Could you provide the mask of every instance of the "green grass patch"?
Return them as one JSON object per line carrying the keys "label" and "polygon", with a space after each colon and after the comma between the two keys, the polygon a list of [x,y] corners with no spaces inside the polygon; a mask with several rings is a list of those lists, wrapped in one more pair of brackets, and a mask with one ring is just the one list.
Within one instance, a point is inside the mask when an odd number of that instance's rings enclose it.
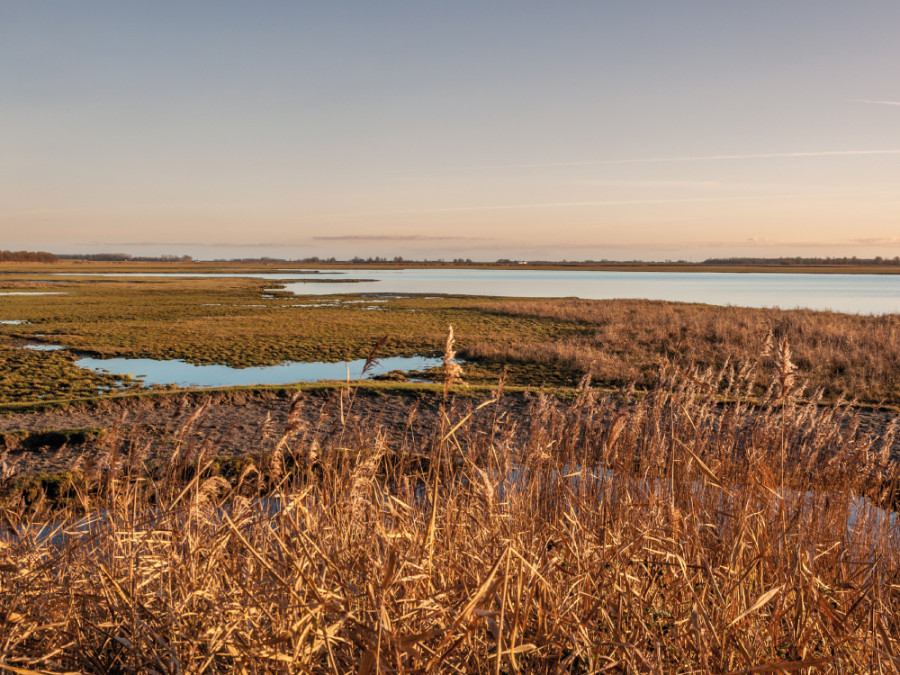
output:
{"label": "green grass patch", "polygon": [[[272,281],[237,278],[197,279],[148,279],[69,279],[64,286],[68,295],[31,297],[8,296],[1,319],[26,319],[29,324],[0,326],[1,363],[0,403],[66,400],[95,396],[136,385],[126,379],[92,373],[75,367],[72,351],[103,357],[178,359],[197,364],[222,364],[234,367],[265,366],[291,361],[338,362],[364,358],[380,336],[389,337],[379,356],[438,355],[450,323],[454,326],[459,345],[494,339],[524,339],[540,342],[559,340],[585,328],[574,322],[488,313],[476,306],[485,300],[467,297],[401,298],[370,304],[365,296],[341,296],[339,306],[329,306],[336,298],[304,297],[269,292]],[[510,378],[521,384],[573,384],[575,375],[542,366],[529,371],[520,365],[511,368]],[[468,373],[473,384],[495,382],[504,366],[486,361]],[[70,352],[34,352],[13,346],[24,339],[65,346]]]}
{"label": "green grass patch", "polygon": [[[74,366],[74,351],[105,357],[178,359],[197,364],[222,364],[234,367],[265,366],[291,361],[346,361],[363,358],[382,336],[388,338],[378,356],[439,355],[450,323],[454,326],[460,358],[467,359],[465,378],[471,385],[492,386],[506,370],[509,385],[571,389],[588,372],[600,386],[615,388],[634,382],[638,388],[652,387],[660,365],[667,360],[716,369],[757,359],[768,331],[787,336],[811,389],[822,387],[831,399],[842,392],[866,403],[900,405],[900,319],[895,315],[871,317],[824,312],[771,310],[629,300],[591,301],[569,299],[539,300],[456,296],[375,298],[352,294],[336,296],[297,296],[274,289],[276,281],[250,278],[90,277],[92,271],[273,272],[272,265],[92,265],[67,263],[54,266],[0,266],[0,287],[64,290],[68,295],[4,296],[0,319],[29,321],[20,325],[0,325],[0,406],[46,405],[125,393],[147,394],[147,389],[125,378],[92,373]],[[28,339],[65,346],[69,352],[33,352],[15,346]],[[435,378],[437,373],[391,374],[380,385],[422,377]],[[81,276],[51,277],[49,271],[85,271]]]}

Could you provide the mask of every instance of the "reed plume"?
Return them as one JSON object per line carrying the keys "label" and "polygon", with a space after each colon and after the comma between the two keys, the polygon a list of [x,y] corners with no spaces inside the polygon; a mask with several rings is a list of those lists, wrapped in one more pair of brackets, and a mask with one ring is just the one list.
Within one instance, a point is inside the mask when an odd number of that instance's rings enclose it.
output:
{"label": "reed plume", "polygon": [[455,361],[456,356],[454,331],[451,323],[448,327],[443,356],[443,362],[444,400],[446,400],[451,386],[463,382],[463,369],[461,365]]}

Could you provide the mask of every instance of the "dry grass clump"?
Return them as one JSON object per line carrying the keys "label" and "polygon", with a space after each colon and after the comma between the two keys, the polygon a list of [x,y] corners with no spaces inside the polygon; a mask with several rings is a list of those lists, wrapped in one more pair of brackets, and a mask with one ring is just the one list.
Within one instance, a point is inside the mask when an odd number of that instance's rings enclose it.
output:
{"label": "dry grass clump", "polygon": [[[900,528],[895,514],[877,507],[891,502],[899,471],[889,458],[892,429],[882,439],[861,435],[851,408],[798,403],[799,387],[788,376],[770,380],[760,407],[748,405],[745,393],[757,387],[755,367],[715,372],[663,370],[650,394],[627,407],[591,389],[587,379],[570,405],[534,395],[524,423],[501,413],[500,394],[487,406],[450,400],[427,442],[390,438],[374,422],[366,433],[312,439],[295,418],[272,456],[246,466],[229,481],[205,471],[208,448],[181,445],[178,459],[153,481],[144,480],[134,456],[108,457],[74,492],[86,517],[13,502],[0,509],[0,666],[16,672],[506,672],[897,672],[900,668]],[[140,439],[131,439],[132,454],[140,452]]]}
{"label": "dry grass clump", "polygon": [[860,400],[900,402],[900,315],[865,316],[806,310],[786,310],[711,306],[643,300],[566,300],[508,301],[480,305],[481,310],[505,316],[530,317],[582,324],[581,333],[553,341],[480,340],[469,343],[462,355],[466,358],[560,364],[593,376],[596,381],[618,384],[634,381],[641,386],[651,386],[661,361],[676,357],[681,361],[718,369],[728,361],[741,362],[756,359],[765,336],[771,332],[788,339],[795,347],[795,359],[813,388],[823,387],[827,396],[835,397],[847,391]]}

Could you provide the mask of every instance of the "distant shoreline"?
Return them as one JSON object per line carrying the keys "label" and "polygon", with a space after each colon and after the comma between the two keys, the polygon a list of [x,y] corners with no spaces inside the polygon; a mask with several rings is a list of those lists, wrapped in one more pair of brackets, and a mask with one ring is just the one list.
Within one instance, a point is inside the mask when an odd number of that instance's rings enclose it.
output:
{"label": "distant shoreline", "polygon": [[405,262],[401,263],[389,262],[356,263],[348,262],[260,262],[200,261],[188,262],[101,261],[61,260],[53,263],[0,262],[0,274],[15,274],[57,270],[64,267],[68,271],[83,269],[87,275],[94,271],[121,271],[125,268],[136,271],[142,270],[158,272],[239,271],[256,270],[283,271],[287,268],[309,270],[352,269],[366,270],[441,269],[583,271],[766,274],[849,274],[900,275],[900,265],[804,264],[765,264],[731,265],[696,263],[660,263],[640,262],[586,263],[504,263]]}

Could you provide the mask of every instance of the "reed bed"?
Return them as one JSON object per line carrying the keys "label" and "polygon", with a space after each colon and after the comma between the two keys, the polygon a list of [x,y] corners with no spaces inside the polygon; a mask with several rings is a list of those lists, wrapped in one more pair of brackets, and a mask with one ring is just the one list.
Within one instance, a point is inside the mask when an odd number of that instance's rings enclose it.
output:
{"label": "reed bed", "polygon": [[[861,434],[851,406],[817,406],[816,394],[804,395],[786,342],[771,345],[777,368],[760,401],[750,405],[746,394],[760,385],[756,366],[707,371],[664,368],[648,395],[627,403],[595,391],[586,378],[573,402],[532,394],[525,419],[504,414],[502,387],[484,402],[447,398],[434,425],[420,429],[413,409],[405,433],[390,433],[375,422],[359,431],[337,428],[324,438],[298,399],[286,429],[279,430],[274,450],[227,477],[211,474],[210,447],[188,441],[200,411],[187,421],[170,462],[149,479],[141,461],[142,438],[108,438],[108,453],[69,488],[74,501],[62,510],[10,498],[0,510],[0,672],[162,673],[376,672],[614,673],[897,672],[900,667],[900,527],[892,507],[899,472],[890,455],[893,427],[876,436]],[[355,395],[350,391],[339,399],[350,417]]]}
{"label": "reed bed", "polygon": [[794,358],[812,387],[822,387],[827,397],[834,398],[844,393],[869,402],[900,403],[900,315],[865,316],[823,311],[726,307],[644,300],[506,300],[478,305],[480,310],[500,316],[580,325],[580,330],[556,339],[472,339],[461,352],[465,358],[502,363],[527,363],[556,365],[616,386],[633,380],[640,387],[652,386],[660,364],[668,358],[718,369],[726,363],[756,360],[760,345],[767,335],[788,339],[795,348]]}

